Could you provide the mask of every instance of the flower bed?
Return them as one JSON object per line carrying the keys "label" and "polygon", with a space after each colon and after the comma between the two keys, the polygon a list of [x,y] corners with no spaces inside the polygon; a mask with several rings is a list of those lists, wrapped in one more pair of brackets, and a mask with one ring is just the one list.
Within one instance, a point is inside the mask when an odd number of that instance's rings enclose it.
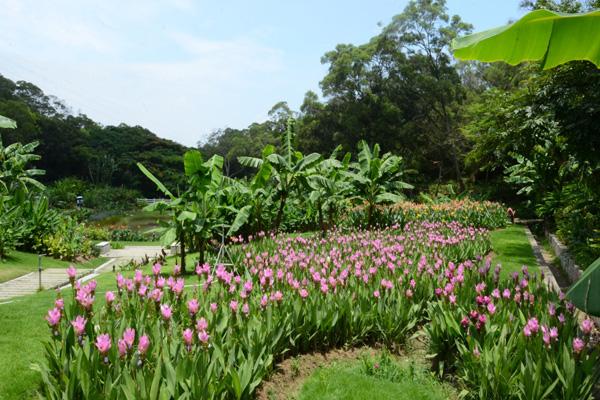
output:
{"label": "flower bed", "polygon": [[106,306],[95,305],[95,284],[74,285],[72,300],[59,299],[47,317],[53,339],[46,345],[46,363],[41,366],[44,395],[50,398],[249,398],[277,360],[291,353],[365,343],[401,344],[422,324],[428,334],[439,370],[453,373],[472,397],[507,398],[521,395],[532,399],[547,389],[554,398],[577,399],[589,397],[597,372],[598,351],[587,344],[591,325],[582,326],[579,337],[571,306],[545,289],[540,279],[525,272],[511,281],[499,281],[499,271],[478,256],[489,251],[488,231],[455,223],[425,223],[408,223],[403,230],[392,228],[376,231],[336,232],[326,238],[272,237],[233,247],[232,251],[239,261],[230,271],[222,266],[197,266],[197,283],[188,291],[183,276],[162,277],[160,265],[155,265],[150,277],[137,270],[132,279],[117,276],[118,292],[106,292]]}
{"label": "flower bed", "polygon": [[[447,222],[455,221],[468,226],[481,227],[492,229],[506,226],[507,220],[507,211],[501,204],[487,201],[480,202],[466,199],[430,204],[426,204],[410,202],[402,202],[387,206],[377,206],[375,219],[379,226],[390,226],[395,224],[403,226],[410,222],[434,221]],[[366,211],[364,207],[356,207],[348,211],[341,225],[350,226],[360,226],[366,222]]]}

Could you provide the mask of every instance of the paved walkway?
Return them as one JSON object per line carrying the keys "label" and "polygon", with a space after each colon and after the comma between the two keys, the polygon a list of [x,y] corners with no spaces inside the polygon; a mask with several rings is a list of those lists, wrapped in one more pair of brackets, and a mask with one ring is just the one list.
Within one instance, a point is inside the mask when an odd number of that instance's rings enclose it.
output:
{"label": "paved walkway", "polygon": [[[38,291],[40,287],[39,272],[33,272],[1,284],[0,285],[0,302],[8,300],[15,297],[32,294]],[[49,268],[42,270],[41,278],[41,285],[43,289],[53,289],[62,286],[68,279],[65,268]],[[92,271],[88,269],[86,270],[78,270],[78,277],[82,277],[90,273]]]}
{"label": "paved walkway", "polygon": [[[133,260],[139,262],[146,258],[153,258],[162,253],[162,247],[158,246],[127,246],[123,249],[113,249],[102,256],[110,259],[94,270],[78,270],[78,277],[82,282],[96,277],[102,272],[112,270],[113,266],[117,267],[125,265]],[[39,289],[39,276],[38,272],[33,272],[7,282],[0,284],[0,303],[7,301],[15,297],[36,293]],[[53,289],[70,284],[65,269],[48,268],[42,271],[42,278],[41,285],[43,289]]]}

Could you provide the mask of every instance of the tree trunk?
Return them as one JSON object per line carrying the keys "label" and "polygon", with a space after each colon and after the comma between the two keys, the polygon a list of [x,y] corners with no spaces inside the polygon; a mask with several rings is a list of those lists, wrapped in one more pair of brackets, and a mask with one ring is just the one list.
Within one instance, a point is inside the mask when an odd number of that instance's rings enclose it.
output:
{"label": "tree trunk", "polygon": [[199,264],[202,265],[204,264],[205,260],[205,244],[203,239],[199,239],[198,245],[199,249]]}
{"label": "tree trunk", "polygon": [[282,195],[280,202],[280,204],[275,223],[275,231],[278,232],[283,217],[283,213],[286,201],[286,195]]}
{"label": "tree trunk", "polygon": [[179,242],[180,242],[181,260],[181,269],[182,273],[186,273],[186,256],[185,239],[185,235],[183,229],[180,233]]}
{"label": "tree trunk", "polygon": [[327,230],[327,227],[324,221],[323,214],[322,206],[320,202],[318,204],[318,213],[319,225],[321,229],[322,233],[322,237],[326,237],[325,236]]}

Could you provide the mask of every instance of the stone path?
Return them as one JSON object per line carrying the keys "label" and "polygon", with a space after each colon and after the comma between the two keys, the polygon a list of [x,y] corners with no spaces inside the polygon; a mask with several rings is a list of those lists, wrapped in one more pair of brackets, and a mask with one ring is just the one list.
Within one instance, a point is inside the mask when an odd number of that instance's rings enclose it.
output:
{"label": "stone path", "polygon": [[[4,283],[0,283],[0,302],[8,300],[15,297],[32,294],[38,291],[40,287],[39,274],[38,272],[32,272]],[[41,278],[41,285],[43,289],[53,289],[62,286],[68,279],[65,269],[61,268],[49,268],[42,270]],[[90,273],[92,271],[88,269],[86,270],[78,270],[78,277],[82,277]]]}
{"label": "stone path", "polygon": [[[147,257],[152,258],[162,253],[162,247],[158,246],[127,246],[123,249],[113,249],[102,256],[109,258],[109,260],[94,270],[78,270],[78,278],[82,282],[95,278],[102,272],[112,270],[113,267],[117,267],[125,265],[133,260],[138,262]],[[36,293],[39,289],[39,276],[38,272],[33,272],[7,282],[0,284],[0,304],[6,302],[15,297]],[[69,284],[68,278],[64,269],[49,268],[42,271],[42,288],[46,290],[50,289],[61,288]]]}

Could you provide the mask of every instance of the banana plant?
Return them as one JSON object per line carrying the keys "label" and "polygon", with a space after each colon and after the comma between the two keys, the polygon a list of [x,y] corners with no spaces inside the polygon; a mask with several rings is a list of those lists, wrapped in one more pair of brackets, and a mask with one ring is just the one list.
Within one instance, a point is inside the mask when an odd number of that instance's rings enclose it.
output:
{"label": "banana plant", "polygon": [[[178,197],[169,191],[164,184],[140,163],[137,164],[139,168],[149,179],[155,183],[158,189],[167,196],[169,201],[158,202],[145,207],[149,211],[159,210],[169,212],[172,216],[171,222],[158,229],[161,233],[161,241],[163,245],[168,245],[178,239],[180,246],[182,272],[186,270],[186,246],[197,249],[200,264],[204,262],[209,241],[220,234],[224,234],[224,230],[228,228],[227,235],[231,235],[245,223],[244,213],[224,204],[225,189],[227,184],[222,172],[223,164],[223,157],[216,155],[204,162],[198,150],[190,150],[184,154],[184,166],[187,188]],[[233,214],[233,222],[228,223],[228,216]]]}
{"label": "banana plant", "polygon": [[390,153],[386,153],[380,156],[380,146],[375,144],[372,151],[364,140],[361,140],[358,145],[359,152],[358,157],[358,162],[352,163],[349,170],[343,173],[351,180],[353,188],[353,199],[358,201],[366,205],[367,211],[367,222],[368,226],[372,226],[374,221],[374,214],[375,208],[378,204],[393,203],[403,200],[405,198],[401,191],[405,189],[411,189],[414,187],[402,180],[405,172],[402,157]]}
{"label": "banana plant", "polygon": [[[309,199],[316,209],[320,227],[324,235],[328,228],[334,225],[338,213],[345,205],[351,186],[344,173],[348,171],[351,155],[347,152],[341,161],[336,158],[342,146],[338,146],[332,153],[329,158],[321,160],[310,172],[307,177],[307,182],[310,189]],[[327,221],[325,221],[325,214],[327,214]]]}
{"label": "banana plant", "polygon": [[245,157],[240,157],[239,160],[242,165],[260,169],[264,163],[269,163],[271,170],[271,179],[274,184],[274,200],[278,201],[278,206],[277,213],[274,224],[274,230],[278,231],[281,224],[286,203],[292,193],[302,187],[306,184],[306,178],[310,171],[321,159],[321,155],[317,153],[312,153],[305,156],[300,152],[294,149],[293,144],[295,136],[295,121],[289,118],[283,144],[283,155],[277,153],[272,149],[267,147],[263,153],[263,158]]}

